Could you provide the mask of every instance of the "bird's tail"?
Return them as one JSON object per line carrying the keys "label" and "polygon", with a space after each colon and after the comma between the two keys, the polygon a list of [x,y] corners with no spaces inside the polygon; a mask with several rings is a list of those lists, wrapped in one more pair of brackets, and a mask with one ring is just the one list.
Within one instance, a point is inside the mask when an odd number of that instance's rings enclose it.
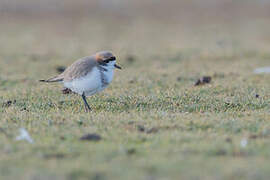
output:
{"label": "bird's tail", "polygon": [[63,81],[63,78],[58,76],[45,80],[38,80],[41,82],[45,82],[49,83],[54,82],[58,82]]}

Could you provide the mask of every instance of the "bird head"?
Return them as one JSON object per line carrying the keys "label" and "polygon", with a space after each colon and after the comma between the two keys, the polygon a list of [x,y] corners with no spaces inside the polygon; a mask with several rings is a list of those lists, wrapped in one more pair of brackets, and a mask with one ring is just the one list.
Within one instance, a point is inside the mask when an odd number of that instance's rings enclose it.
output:
{"label": "bird head", "polygon": [[116,64],[116,58],[111,52],[107,51],[100,51],[102,52],[97,52],[95,56],[96,61],[102,66],[110,68],[110,67],[115,68],[121,69],[121,67]]}

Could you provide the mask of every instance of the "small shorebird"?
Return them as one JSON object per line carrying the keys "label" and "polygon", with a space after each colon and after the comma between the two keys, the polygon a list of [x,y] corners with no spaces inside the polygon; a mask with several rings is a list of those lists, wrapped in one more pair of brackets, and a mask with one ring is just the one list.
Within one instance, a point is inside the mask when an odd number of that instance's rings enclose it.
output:
{"label": "small shorebird", "polygon": [[94,55],[82,58],[76,61],[70,66],[62,73],[57,76],[51,78],[46,80],[40,80],[41,82],[45,82],[49,83],[54,82],[62,82],[65,88],[69,89],[73,92],[81,95],[84,102],[85,109],[88,113],[91,109],[86,100],[86,96],[90,96],[105,89],[111,82],[113,78],[114,70],[116,68],[121,69],[121,67],[116,64],[116,58],[111,52],[107,51],[102,51],[98,52]]}

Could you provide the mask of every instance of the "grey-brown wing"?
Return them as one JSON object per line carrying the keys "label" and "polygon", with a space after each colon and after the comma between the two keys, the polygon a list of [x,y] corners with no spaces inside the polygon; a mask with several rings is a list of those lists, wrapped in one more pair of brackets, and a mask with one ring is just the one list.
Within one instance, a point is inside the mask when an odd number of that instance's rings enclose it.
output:
{"label": "grey-brown wing", "polygon": [[96,66],[96,62],[93,56],[89,56],[80,59],[76,61],[70,66],[61,74],[57,77],[63,78],[64,81],[70,81],[74,79],[82,77],[86,75]]}

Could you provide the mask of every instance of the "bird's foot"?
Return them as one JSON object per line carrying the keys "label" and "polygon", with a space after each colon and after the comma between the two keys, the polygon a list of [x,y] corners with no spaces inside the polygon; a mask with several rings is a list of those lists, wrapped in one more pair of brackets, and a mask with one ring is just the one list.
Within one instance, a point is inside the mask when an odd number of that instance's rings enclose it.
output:
{"label": "bird's foot", "polygon": [[85,106],[85,112],[88,113],[92,111],[92,110],[89,106]]}

